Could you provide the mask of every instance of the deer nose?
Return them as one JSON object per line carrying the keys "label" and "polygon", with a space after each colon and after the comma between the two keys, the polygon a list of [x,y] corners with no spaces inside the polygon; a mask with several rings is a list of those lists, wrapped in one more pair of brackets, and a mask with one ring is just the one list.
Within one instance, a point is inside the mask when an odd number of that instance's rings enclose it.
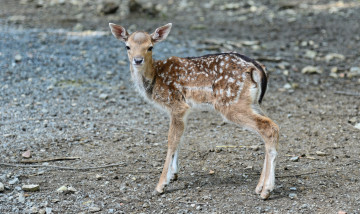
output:
{"label": "deer nose", "polygon": [[135,57],[137,58],[134,58],[133,62],[134,60],[134,64],[139,65],[143,63],[144,59],[140,57]]}

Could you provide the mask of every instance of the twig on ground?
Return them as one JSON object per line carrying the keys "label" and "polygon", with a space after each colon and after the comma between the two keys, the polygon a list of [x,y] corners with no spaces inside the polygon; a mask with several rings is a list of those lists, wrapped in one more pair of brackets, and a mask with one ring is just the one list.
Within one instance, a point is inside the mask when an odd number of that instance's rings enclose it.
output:
{"label": "twig on ground", "polygon": [[82,159],[79,157],[60,157],[56,158],[45,159],[37,160],[23,160],[19,161],[22,163],[38,163],[45,162],[58,161],[71,160]]}
{"label": "twig on ground", "polygon": [[202,205],[206,205],[206,203],[194,202],[180,201],[177,202],[188,204],[195,204]]}
{"label": "twig on ground", "polygon": [[277,176],[275,177],[278,178],[293,177],[294,177],[306,175],[313,174],[317,173],[317,171],[313,171],[313,172],[302,173],[289,175]]}
{"label": "twig on ground", "polygon": [[336,91],[333,93],[337,94],[351,96],[359,96],[360,98],[360,93],[358,92],[354,92],[340,91]]}
{"label": "twig on ground", "polygon": [[4,163],[0,163],[0,165],[10,167],[30,168],[36,168],[40,167],[49,168],[59,169],[66,170],[85,170],[96,169],[113,167],[123,165],[125,164],[123,163],[112,164],[100,166],[94,167],[80,167],[82,168],[67,167],[52,165],[32,165],[18,164]]}

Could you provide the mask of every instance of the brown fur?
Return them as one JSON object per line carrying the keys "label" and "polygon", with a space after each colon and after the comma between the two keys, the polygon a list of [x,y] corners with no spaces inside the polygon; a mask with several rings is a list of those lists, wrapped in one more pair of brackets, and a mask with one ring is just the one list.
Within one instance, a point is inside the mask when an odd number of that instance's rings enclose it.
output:
{"label": "brown fur", "polygon": [[[116,37],[126,42],[129,47],[128,54],[133,82],[138,89],[148,100],[162,108],[169,113],[171,119],[168,137],[168,150],[163,170],[156,188],[156,193],[162,193],[166,185],[173,179],[177,179],[177,148],[186,125],[186,116],[190,109],[199,104],[205,104],[212,107],[230,121],[249,128],[257,132],[263,139],[265,143],[265,157],[263,169],[255,191],[264,199],[268,198],[274,186],[276,149],[279,135],[279,128],[273,121],[262,113],[259,105],[266,89],[267,79],[264,66],[244,56],[234,53],[218,54],[192,58],[171,57],[165,60],[156,61],[152,60],[152,54],[149,48],[157,42],[164,40],[170,31],[171,23],[159,28],[152,34],[141,32],[136,32],[127,37],[121,37],[124,28],[111,24],[112,31]],[[133,58],[144,59],[144,63],[138,66],[133,63]]]}

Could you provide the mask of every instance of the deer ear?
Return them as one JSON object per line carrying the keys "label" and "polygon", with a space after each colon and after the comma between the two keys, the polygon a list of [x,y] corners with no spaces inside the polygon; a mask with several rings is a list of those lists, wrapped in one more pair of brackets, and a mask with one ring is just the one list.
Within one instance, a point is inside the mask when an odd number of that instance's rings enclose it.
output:
{"label": "deer ear", "polygon": [[112,33],[116,38],[125,42],[127,41],[129,35],[125,28],[122,27],[122,26],[111,23],[109,23],[109,27],[110,27]]}
{"label": "deer ear", "polygon": [[154,33],[151,34],[151,37],[154,43],[163,41],[164,40],[165,40],[170,32],[172,25],[172,23],[168,23],[168,24],[163,26],[156,29]]}

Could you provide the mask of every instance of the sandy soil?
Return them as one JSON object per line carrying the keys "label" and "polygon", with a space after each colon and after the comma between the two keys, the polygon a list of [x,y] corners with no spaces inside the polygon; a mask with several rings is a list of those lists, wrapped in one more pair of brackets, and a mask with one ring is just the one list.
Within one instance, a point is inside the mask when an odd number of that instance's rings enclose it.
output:
{"label": "sandy soil", "polygon": [[[360,131],[356,126],[360,121],[360,71],[360,26],[360,1],[352,1],[245,1],[238,3],[227,1],[154,1],[129,8],[129,1],[113,1],[121,7],[113,14],[101,14],[102,1],[72,0],[62,4],[60,0],[45,1],[4,1],[0,5],[0,181],[4,186],[4,191],[0,192],[0,213],[260,213],[360,213],[359,160]],[[179,179],[167,187],[165,195],[157,196],[151,195],[160,175],[166,153],[168,118],[139,97],[131,85],[124,46],[109,35],[108,22],[119,23],[132,31],[136,29],[150,31],[171,21],[174,25],[169,39],[154,48],[155,58],[162,59],[171,56],[197,56],[209,53],[235,51],[257,59],[267,66],[270,74],[269,87],[261,106],[279,125],[281,129],[275,189],[269,200],[263,201],[254,193],[264,157],[263,143],[257,135],[225,122],[219,116],[209,111],[196,111],[189,116],[188,127],[182,144]],[[75,157],[78,159],[25,164],[20,161],[55,159],[61,157]],[[39,184],[40,190],[32,192],[22,190],[24,184]],[[56,192],[62,186],[75,188],[74,192]],[[22,155],[28,149],[33,157],[25,159]],[[315,66],[313,72],[302,70],[307,66]]]}

